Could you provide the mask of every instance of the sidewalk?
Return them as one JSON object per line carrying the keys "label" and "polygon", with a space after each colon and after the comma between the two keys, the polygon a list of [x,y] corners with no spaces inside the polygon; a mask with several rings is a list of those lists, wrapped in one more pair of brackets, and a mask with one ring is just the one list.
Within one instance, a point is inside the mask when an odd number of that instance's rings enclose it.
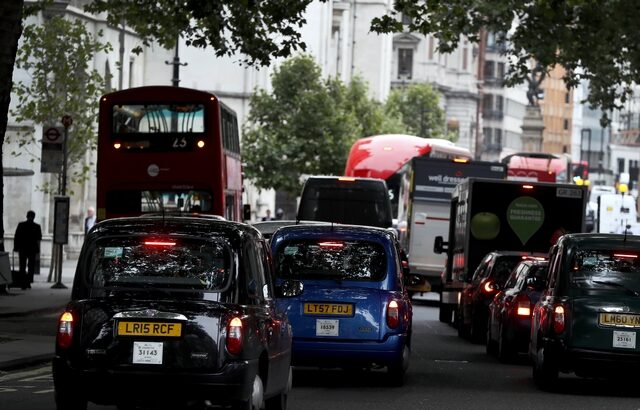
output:
{"label": "sidewalk", "polygon": [[49,267],[41,267],[40,275],[35,275],[31,289],[23,290],[19,288],[10,288],[6,294],[0,294],[0,370],[48,360],[53,357],[55,344],[55,336],[43,336],[8,333],[1,325],[3,318],[14,318],[22,316],[45,314],[61,311],[70,299],[71,289],[77,263],[77,260],[64,260],[61,283],[65,285],[67,289],[51,289],[55,282],[47,282]]}

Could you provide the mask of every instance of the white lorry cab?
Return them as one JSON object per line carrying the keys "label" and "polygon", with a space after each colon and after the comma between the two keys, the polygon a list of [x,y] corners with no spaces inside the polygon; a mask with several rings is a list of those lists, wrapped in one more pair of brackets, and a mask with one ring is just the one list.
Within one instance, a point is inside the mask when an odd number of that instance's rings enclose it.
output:
{"label": "white lorry cab", "polygon": [[408,288],[411,293],[434,291],[438,292],[441,287],[441,274],[444,268],[446,255],[434,253],[434,241],[437,236],[447,237],[449,233],[451,194],[456,185],[463,181],[468,177],[479,177],[504,179],[506,175],[506,165],[497,162],[475,161],[467,159],[448,159],[415,157],[405,165],[399,190],[398,217],[397,225],[400,241],[407,254],[411,278]]}

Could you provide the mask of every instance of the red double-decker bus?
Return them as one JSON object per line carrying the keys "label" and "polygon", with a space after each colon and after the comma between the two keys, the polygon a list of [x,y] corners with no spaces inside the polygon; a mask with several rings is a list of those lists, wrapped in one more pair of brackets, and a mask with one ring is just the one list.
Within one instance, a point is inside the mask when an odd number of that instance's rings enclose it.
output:
{"label": "red double-decker bus", "polygon": [[503,158],[501,162],[507,165],[507,178],[510,179],[527,181],[572,183],[573,171],[571,159],[567,154],[558,155],[543,153],[520,152],[509,155]]}
{"label": "red double-decker bus", "polygon": [[242,175],[238,126],[236,114],[213,94],[193,89],[165,86],[147,86],[123,90],[104,95],[100,100],[99,119],[97,172],[97,216],[100,220],[114,217],[139,215],[147,213],[195,213],[219,215],[231,220],[241,220]]}
{"label": "red double-decker bus", "polygon": [[392,204],[394,218],[397,214],[399,189],[402,176],[402,170],[406,163],[414,157],[422,157],[456,159],[472,159],[473,155],[468,149],[456,146],[453,142],[444,139],[432,138],[423,138],[411,135],[401,134],[384,134],[362,138],[356,141],[351,147],[344,172],[344,176],[380,178],[386,180]]}

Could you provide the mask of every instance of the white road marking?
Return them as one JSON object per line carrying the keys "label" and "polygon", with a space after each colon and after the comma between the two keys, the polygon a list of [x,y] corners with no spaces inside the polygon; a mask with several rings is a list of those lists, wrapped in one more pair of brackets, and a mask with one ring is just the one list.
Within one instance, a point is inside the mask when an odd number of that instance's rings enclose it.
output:
{"label": "white road marking", "polygon": [[17,372],[13,373],[13,372],[6,374],[0,377],[0,383],[16,380],[22,379],[26,379],[36,377],[51,377],[51,366],[43,367],[31,370]]}
{"label": "white road marking", "polygon": [[54,389],[45,389],[47,390],[35,391],[34,390],[33,394],[45,394],[49,393],[54,392]]}

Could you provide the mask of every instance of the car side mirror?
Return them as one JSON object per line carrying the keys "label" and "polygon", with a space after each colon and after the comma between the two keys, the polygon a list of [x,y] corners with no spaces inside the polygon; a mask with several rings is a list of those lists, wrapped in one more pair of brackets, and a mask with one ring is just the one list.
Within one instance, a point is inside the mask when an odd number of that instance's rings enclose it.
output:
{"label": "car side mirror", "polygon": [[301,295],[303,293],[304,287],[303,282],[295,279],[287,279],[280,285],[276,287],[276,297],[293,297]]}
{"label": "car side mirror", "polygon": [[433,251],[437,254],[445,253],[448,249],[448,242],[445,242],[443,237],[441,236],[436,236],[435,238]]}

